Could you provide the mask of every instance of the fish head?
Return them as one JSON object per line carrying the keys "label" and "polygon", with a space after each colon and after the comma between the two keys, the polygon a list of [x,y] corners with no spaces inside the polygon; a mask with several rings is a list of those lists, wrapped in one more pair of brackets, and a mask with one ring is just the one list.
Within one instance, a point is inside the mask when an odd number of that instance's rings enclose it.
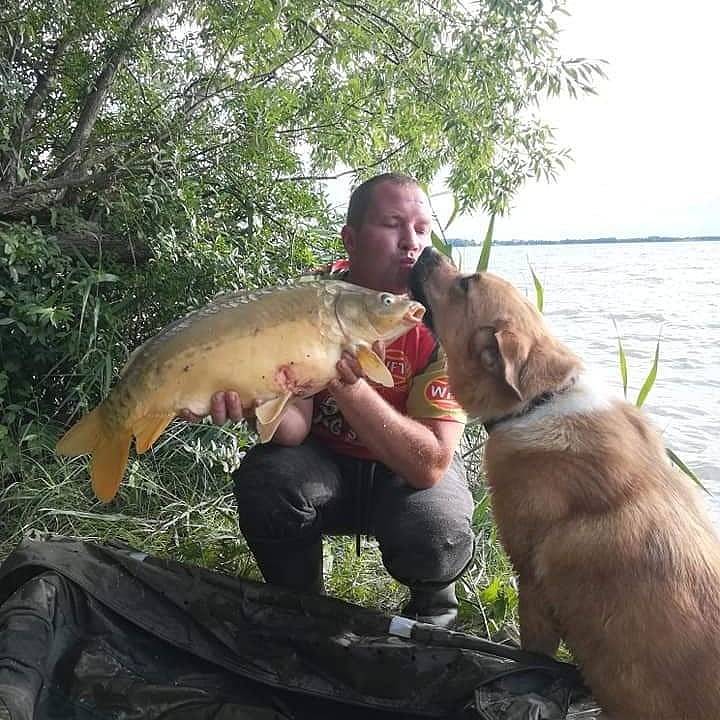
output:
{"label": "fish head", "polygon": [[388,292],[381,292],[353,286],[346,292],[340,293],[336,303],[336,311],[338,319],[346,334],[372,341],[379,339],[389,342],[405,334],[408,330],[422,322],[426,308],[420,303],[411,299],[406,295],[399,295]]}

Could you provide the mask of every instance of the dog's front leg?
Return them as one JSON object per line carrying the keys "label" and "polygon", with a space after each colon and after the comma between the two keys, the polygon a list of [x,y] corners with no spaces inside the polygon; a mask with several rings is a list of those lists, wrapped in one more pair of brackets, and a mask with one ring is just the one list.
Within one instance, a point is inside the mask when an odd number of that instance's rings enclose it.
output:
{"label": "dog's front leg", "polygon": [[521,575],[519,579],[519,610],[521,645],[524,650],[541,653],[552,657],[556,654],[561,639],[554,622],[551,608],[537,582]]}

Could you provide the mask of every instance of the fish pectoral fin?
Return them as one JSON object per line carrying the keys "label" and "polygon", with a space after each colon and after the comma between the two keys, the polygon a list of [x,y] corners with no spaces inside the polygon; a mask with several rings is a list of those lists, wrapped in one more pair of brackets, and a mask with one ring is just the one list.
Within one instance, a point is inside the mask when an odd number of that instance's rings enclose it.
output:
{"label": "fish pectoral fin", "polygon": [[360,346],[355,353],[359,363],[368,378],[373,381],[386,387],[394,387],[394,382],[393,377],[383,361],[373,350],[365,346]]}
{"label": "fish pectoral fin", "polygon": [[148,450],[167,427],[175,416],[173,415],[146,415],[136,422],[133,428],[133,433],[136,439],[136,450],[138,454],[142,454]]}
{"label": "fish pectoral fin", "polygon": [[273,436],[282,418],[285,409],[293,396],[290,391],[284,395],[260,404],[255,410],[257,430],[262,443],[268,442]]}

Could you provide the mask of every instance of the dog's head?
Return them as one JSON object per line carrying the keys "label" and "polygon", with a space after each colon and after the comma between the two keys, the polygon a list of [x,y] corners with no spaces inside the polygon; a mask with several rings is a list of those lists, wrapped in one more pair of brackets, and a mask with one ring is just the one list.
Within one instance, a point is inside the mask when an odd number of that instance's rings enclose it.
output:
{"label": "dog's head", "polygon": [[539,312],[509,282],[489,273],[461,274],[443,255],[428,247],[418,259],[411,276],[411,289],[413,296],[427,307],[426,320],[437,335],[447,355],[450,385],[460,404],[471,414],[482,420],[488,420],[516,412],[542,394],[562,388],[580,368],[581,362],[550,334]]}

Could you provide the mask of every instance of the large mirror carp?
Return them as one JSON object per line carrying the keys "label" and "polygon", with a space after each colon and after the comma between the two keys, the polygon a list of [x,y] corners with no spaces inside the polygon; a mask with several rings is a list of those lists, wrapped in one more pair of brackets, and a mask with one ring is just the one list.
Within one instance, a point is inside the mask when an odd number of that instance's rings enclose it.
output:
{"label": "large mirror carp", "polygon": [[368,379],[391,387],[394,381],[382,360],[371,349],[375,341],[391,342],[422,321],[425,307],[405,296],[371,290],[337,280],[305,281],[281,287],[224,295],[167,326],[132,353],[118,381],[104,401],[70,428],[57,444],[57,453],[68,456],[92,454],[90,474],[95,495],[105,503],[115,496],[127,464],[131,442],[134,435],[138,454],[148,450],[182,408],[202,416],[210,412],[210,398],[217,391],[236,390],[244,407],[256,403],[257,430],[262,443],[271,439],[289,402],[316,394],[337,376],[336,365],[345,349],[355,354]]}

